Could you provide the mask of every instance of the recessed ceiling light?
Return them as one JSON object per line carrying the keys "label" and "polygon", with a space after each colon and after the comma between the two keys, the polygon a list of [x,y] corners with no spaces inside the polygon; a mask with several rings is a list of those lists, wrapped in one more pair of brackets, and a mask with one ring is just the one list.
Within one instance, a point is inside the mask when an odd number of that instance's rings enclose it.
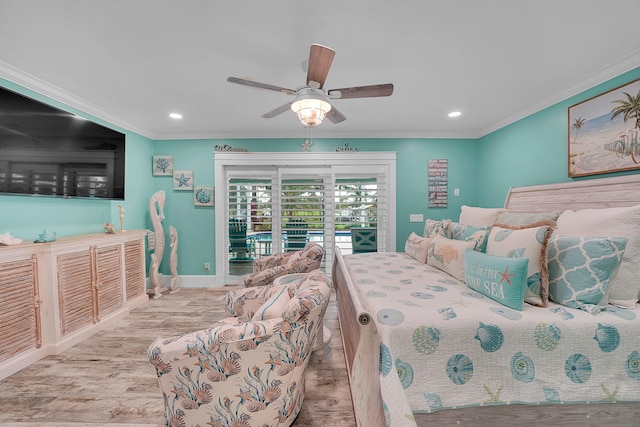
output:
{"label": "recessed ceiling light", "polygon": [[461,114],[461,112],[459,111],[453,111],[448,114],[448,117],[459,117]]}
{"label": "recessed ceiling light", "polygon": [[170,117],[174,119],[181,119],[184,117],[181,114],[177,113],[170,113],[169,116]]}

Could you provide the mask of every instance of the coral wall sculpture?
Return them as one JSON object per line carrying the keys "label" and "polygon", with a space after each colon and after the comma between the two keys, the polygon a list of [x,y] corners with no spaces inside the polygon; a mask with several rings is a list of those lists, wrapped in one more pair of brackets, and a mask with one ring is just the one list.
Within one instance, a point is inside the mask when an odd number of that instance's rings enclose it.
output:
{"label": "coral wall sculpture", "polygon": [[162,224],[165,218],[164,216],[165,192],[161,190],[153,194],[150,199],[149,208],[150,216],[153,227],[153,236],[149,240],[149,249],[152,250],[149,277],[154,290],[153,298],[160,298],[163,290],[168,290],[163,287],[163,281],[162,274],[158,272],[164,255],[165,241],[164,230]]}
{"label": "coral wall sculpture", "polygon": [[169,227],[170,241],[170,270],[172,275],[171,282],[170,293],[177,293],[180,289],[178,286],[178,270],[177,272],[178,264],[178,234],[176,229],[172,226]]}

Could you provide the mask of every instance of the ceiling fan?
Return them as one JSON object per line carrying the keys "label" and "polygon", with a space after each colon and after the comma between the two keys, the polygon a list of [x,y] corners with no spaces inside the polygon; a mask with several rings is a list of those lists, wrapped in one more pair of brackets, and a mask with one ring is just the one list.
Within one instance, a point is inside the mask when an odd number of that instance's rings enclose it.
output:
{"label": "ceiling fan", "polygon": [[227,82],[280,92],[289,95],[296,95],[295,99],[262,115],[265,118],[272,118],[290,109],[296,113],[303,125],[311,127],[319,125],[326,116],[333,124],[343,122],[347,118],[330,104],[330,100],[390,96],[393,92],[393,84],[383,84],[332,89],[325,91],[323,87],[334,57],[335,51],[328,47],[317,44],[312,44],[310,50],[307,73],[306,85],[300,87],[295,90],[263,83],[248,79],[235,77],[228,77]]}

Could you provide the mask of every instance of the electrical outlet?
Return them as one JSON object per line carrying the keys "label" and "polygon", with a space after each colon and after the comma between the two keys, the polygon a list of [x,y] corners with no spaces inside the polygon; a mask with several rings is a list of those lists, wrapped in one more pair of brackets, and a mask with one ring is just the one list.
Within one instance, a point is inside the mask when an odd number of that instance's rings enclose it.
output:
{"label": "electrical outlet", "polygon": [[204,265],[204,269],[205,271],[209,271],[210,269],[210,264],[209,262],[205,262]]}
{"label": "electrical outlet", "polygon": [[410,222],[422,222],[424,221],[423,216],[423,214],[410,214]]}
{"label": "electrical outlet", "polygon": [[459,196],[460,194],[460,190],[459,188],[455,188],[454,191],[454,196]]}

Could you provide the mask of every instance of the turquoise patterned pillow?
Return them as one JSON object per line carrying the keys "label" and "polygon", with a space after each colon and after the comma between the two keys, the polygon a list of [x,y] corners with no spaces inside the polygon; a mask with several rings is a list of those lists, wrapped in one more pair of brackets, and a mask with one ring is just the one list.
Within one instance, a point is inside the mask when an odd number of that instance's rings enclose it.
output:
{"label": "turquoise patterned pillow", "polygon": [[485,252],[488,234],[491,226],[474,226],[455,222],[451,222],[450,227],[450,238],[457,240],[471,241],[475,242],[474,250],[482,252]]}
{"label": "turquoise patterned pillow", "polygon": [[607,290],[610,281],[617,271],[622,259],[628,239],[621,237],[572,237],[554,236],[549,243],[548,249],[549,271],[549,284],[550,298],[558,303],[569,307],[576,308],[595,314],[602,310],[602,306],[607,304]]}
{"label": "turquoise patterned pillow", "polygon": [[521,311],[527,285],[528,258],[514,258],[494,256],[467,249],[464,259],[465,281],[468,287],[510,308]]}

